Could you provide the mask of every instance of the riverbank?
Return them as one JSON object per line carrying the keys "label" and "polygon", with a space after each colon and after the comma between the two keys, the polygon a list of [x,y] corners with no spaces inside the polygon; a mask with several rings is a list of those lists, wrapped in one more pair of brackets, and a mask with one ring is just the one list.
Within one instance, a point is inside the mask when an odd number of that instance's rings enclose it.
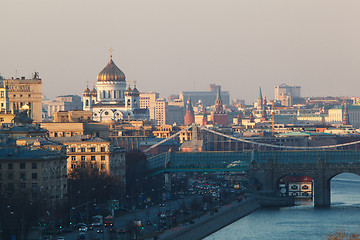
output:
{"label": "riverbank", "polygon": [[209,213],[201,218],[196,220],[194,224],[188,225],[181,225],[175,228],[169,230],[159,236],[159,239],[164,240],[179,240],[198,239],[202,239],[247,215],[256,210],[260,208],[259,203],[254,199],[251,198],[240,202],[235,201],[219,209],[218,213]]}

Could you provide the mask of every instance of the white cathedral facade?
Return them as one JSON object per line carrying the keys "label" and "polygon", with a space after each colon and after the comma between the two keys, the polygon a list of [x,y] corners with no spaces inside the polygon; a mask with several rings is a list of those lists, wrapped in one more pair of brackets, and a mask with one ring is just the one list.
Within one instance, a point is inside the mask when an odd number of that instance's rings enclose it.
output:
{"label": "white cathedral facade", "polygon": [[110,56],[109,62],[102,71],[98,74],[97,79],[96,87],[91,90],[88,87],[83,93],[83,110],[93,111],[93,121],[116,121],[126,119],[149,120],[149,113],[148,109],[140,109],[140,93],[134,84],[134,89],[131,89],[130,84],[126,90],[125,74],[117,67]]}

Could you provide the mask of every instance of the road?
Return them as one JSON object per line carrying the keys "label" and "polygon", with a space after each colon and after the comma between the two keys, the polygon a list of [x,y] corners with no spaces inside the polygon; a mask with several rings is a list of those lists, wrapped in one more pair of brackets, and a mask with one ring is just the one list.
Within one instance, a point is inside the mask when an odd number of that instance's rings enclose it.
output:
{"label": "road", "polygon": [[[115,228],[120,229],[125,229],[129,224],[133,225],[134,221],[141,221],[143,229],[139,228],[142,234],[149,233],[157,230],[160,223],[160,218],[158,217],[158,213],[172,212],[177,209],[180,209],[181,205],[185,204],[188,207],[193,199],[199,196],[195,195],[190,195],[192,196],[187,196],[182,199],[175,200],[164,202],[164,206],[156,205],[143,209],[137,209],[131,212],[121,216],[114,218],[114,224]],[[97,227],[92,230],[88,230],[85,234],[85,239],[95,240],[110,239],[129,239],[128,234],[110,233],[109,228],[101,227]],[[77,239],[80,233],[77,229],[76,231],[62,235],[65,240],[73,240]],[[97,230],[101,228],[103,229],[103,233],[98,233]],[[152,223],[148,225],[147,223],[148,219]]]}

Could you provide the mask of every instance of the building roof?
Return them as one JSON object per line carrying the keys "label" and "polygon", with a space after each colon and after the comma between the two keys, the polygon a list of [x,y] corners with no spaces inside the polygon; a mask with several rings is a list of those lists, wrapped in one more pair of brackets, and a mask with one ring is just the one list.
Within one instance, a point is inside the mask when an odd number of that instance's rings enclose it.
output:
{"label": "building roof", "polygon": [[107,143],[110,141],[107,141],[101,138],[97,137],[82,135],[75,135],[77,136],[65,137],[56,137],[50,138],[51,140],[62,143],[66,143],[83,142],[102,142]]}
{"label": "building roof", "polygon": [[125,82],[125,75],[116,65],[111,58],[108,63],[103,70],[99,73],[97,77],[97,81],[118,81]]}
{"label": "building roof", "polygon": [[42,159],[46,160],[47,159],[63,157],[66,158],[66,156],[56,151],[52,151],[44,149],[29,149],[21,147],[12,147],[8,148],[0,148],[0,160],[5,160],[9,161],[11,159],[29,159],[27,160],[36,159]]}

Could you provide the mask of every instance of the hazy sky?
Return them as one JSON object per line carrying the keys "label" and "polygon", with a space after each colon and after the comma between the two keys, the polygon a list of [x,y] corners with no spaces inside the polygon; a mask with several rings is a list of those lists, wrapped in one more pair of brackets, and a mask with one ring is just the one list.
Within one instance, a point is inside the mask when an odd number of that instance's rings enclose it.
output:
{"label": "hazy sky", "polygon": [[32,72],[38,71],[43,81],[43,93],[50,98],[65,94],[82,94],[86,87],[86,80],[92,83],[109,60],[109,47],[114,48],[113,60],[131,82],[136,80],[138,89],[142,91],[156,91],[163,97],[183,91],[198,90],[207,90],[210,83],[221,84],[224,90],[230,90],[230,97],[244,99],[249,103],[257,98],[259,85],[270,100],[274,97],[274,86],[283,83],[302,86],[302,96],[359,96],[360,82],[360,0],[301,0],[247,0],[112,0],[0,0],[0,72],[4,77],[21,76],[30,77]]}

